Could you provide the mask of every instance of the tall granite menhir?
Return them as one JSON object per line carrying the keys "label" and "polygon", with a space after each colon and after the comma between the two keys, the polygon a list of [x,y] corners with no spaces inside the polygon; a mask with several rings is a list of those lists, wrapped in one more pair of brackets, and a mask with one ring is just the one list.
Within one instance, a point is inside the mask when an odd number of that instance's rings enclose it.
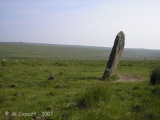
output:
{"label": "tall granite menhir", "polygon": [[122,52],[124,48],[125,42],[125,36],[123,32],[121,30],[121,33],[120,31],[116,37],[112,50],[110,55],[109,60],[107,64],[106,68],[102,77],[102,80],[107,80],[107,78],[113,76],[115,74],[117,67],[118,63],[119,65],[119,60],[121,56]]}

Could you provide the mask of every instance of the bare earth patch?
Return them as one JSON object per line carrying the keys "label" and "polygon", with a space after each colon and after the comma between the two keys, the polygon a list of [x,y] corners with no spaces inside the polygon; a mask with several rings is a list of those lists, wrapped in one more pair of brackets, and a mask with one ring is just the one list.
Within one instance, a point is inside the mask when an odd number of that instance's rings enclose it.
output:
{"label": "bare earth patch", "polygon": [[140,81],[140,77],[133,75],[119,75],[121,76],[117,76],[120,78],[116,81],[113,82],[133,82]]}

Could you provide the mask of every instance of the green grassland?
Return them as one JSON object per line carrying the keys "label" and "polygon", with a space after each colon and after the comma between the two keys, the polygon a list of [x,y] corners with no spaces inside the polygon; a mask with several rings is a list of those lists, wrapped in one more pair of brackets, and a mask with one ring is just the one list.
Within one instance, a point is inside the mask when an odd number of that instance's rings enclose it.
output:
{"label": "green grassland", "polygon": [[[84,60],[88,59],[93,60],[107,60],[109,57],[111,50],[111,48],[99,47],[84,46],[64,45],[47,44],[19,43],[6,43],[0,42],[0,59],[44,59],[77,59]],[[125,48],[122,55],[121,59],[124,60],[144,60],[145,58],[148,60],[160,60],[160,50],[156,50],[140,49],[133,49]]]}
{"label": "green grassland", "polygon": [[[106,120],[160,120],[160,85],[154,86],[149,85],[149,80],[150,72],[155,66],[159,66],[160,62],[158,61],[144,60],[146,61],[127,61],[123,60],[121,61],[116,74],[119,76],[122,75],[129,75],[136,76],[140,79],[134,82],[117,82],[111,81],[107,82],[98,80],[102,75],[106,65],[106,61],[102,60],[33,60],[17,60],[19,61],[11,60],[6,61],[0,60],[0,112],[1,120],[7,120],[5,119],[16,120],[31,120],[35,115],[25,117],[20,113],[36,113],[39,117],[44,114],[46,120]],[[47,80],[48,75],[53,72],[55,76],[55,80]],[[18,116],[13,118],[12,116],[12,112],[16,112]],[[5,111],[9,111],[9,115],[5,115]]]}
{"label": "green grassland", "polygon": [[[102,76],[107,63],[107,60],[110,53],[110,48],[105,48],[80,46],[52,45],[17,43],[0,43],[0,120],[28,120],[44,117],[42,120],[116,120],[160,120],[160,85],[153,86],[149,84],[149,80],[152,69],[160,65],[160,54],[159,50],[131,49],[124,49],[123,55],[116,73],[117,77],[124,76],[131,76],[137,78],[135,82],[130,82],[130,77],[126,78],[128,82],[114,81],[114,79],[110,79],[110,81],[103,81],[99,80]],[[52,80],[48,80],[48,76],[53,72],[56,79]],[[12,114],[15,115],[15,112],[17,116],[13,117]],[[147,60],[143,59],[147,56]]]}

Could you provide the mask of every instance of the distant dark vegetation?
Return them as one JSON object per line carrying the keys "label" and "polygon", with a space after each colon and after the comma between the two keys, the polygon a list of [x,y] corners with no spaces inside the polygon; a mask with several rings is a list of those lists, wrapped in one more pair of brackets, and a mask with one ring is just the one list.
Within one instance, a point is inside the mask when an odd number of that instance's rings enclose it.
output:
{"label": "distant dark vegetation", "polygon": [[[100,60],[104,60],[108,59],[111,51],[111,48],[99,47],[83,46],[69,45],[65,45],[47,44],[43,44],[19,43],[2,43],[1,41],[0,46],[0,58],[3,59],[81,59]],[[125,48],[121,59],[124,60],[160,60],[160,50],[156,50],[140,49],[133,49]]]}
{"label": "distant dark vegetation", "polygon": [[150,82],[153,86],[154,85],[160,84],[160,67],[157,67],[153,69],[150,76]]}

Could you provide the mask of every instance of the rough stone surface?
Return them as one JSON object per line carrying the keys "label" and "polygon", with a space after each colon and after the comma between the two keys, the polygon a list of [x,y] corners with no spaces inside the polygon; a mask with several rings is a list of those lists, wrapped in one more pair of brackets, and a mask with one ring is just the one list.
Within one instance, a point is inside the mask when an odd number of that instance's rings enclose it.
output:
{"label": "rough stone surface", "polygon": [[102,80],[105,80],[109,77],[114,75],[116,71],[117,67],[119,63],[119,60],[123,51],[125,43],[125,36],[123,32],[121,30],[121,33],[120,31],[116,37],[112,50],[110,55],[109,60],[107,64],[107,66],[102,77]]}
{"label": "rough stone surface", "polygon": [[52,72],[48,78],[48,80],[54,80],[54,74]]}

